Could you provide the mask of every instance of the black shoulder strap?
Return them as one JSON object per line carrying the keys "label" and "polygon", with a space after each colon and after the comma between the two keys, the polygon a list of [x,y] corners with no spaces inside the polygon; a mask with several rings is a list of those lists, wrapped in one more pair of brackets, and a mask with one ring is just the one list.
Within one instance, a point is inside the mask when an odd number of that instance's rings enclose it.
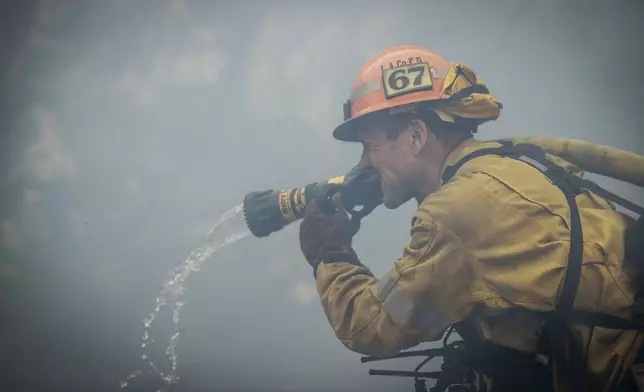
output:
{"label": "black shoulder strap", "polygon": [[629,201],[601,187],[592,181],[576,176],[555,164],[547,159],[544,151],[535,145],[529,144],[521,144],[513,145],[509,142],[501,141],[502,146],[498,147],[481,149],[468,154],[455,164],[446,168],[442,176],[443,183],[449,182],[459,169],[470,160],[481,156],[490,154],[519,159],[537,168],[550,178],[549,173],[546,171],[552,167],[550,174],[562,175],[577,188],[588,190],[627,209],[636,213],[641,216],[644,216],[644,207],[638,205]]}
{"label": "black shoulder strap", "polygon": [[551,346],[558,373],[563,377],[562,381],[574,390],[585,390],[586,378],[585,356],[566,326],[566,321],[581,322],[591,326],[600,326],[610,328],[644,330],[644,324],[604,314],[576,311],[572,309],[579,283],[583,259],[583,233],[579,211],[575,198],[585,189],[644,216],[644,209],[600,187],[591,181],[578,177],[547,159],[545,152],[536,145],[526,144],[513,145],[508,142],[502,142],[502,147],[481,149],[467,155],[454,165],[447,168],[444,172],[442,178],[444,184],[450,181],[459,169],[467,162],[478,157],[492,154],[520,160],[538,169],[555,185],[564,193],[570,211],[571,239],[568,257],[568,265],[561,293],[554,312],[550,312],[545,327],[553,342]]}
{"label": "black shoulder strap", "polygon": [[492,154],[517,159],[525,162],[538,169],[552,181],[564,194],[570,208],[571,242],[568,259],[568,270],[566,274],[561,295],[556,306],[556,312],[564,314],[571,310],[576,294],[581,272],[583,249],[583,234],[579,212],[574,197],[581,192],[580,188],[570,183],[562,173],[563,169],[546,159],[545,153],[535,145],[512,145],[506,142],[502,147],[481,149],[465,156],[459,162],[445,170],[442,178],[444,183],[448,182],[465,163],[478,157]]}
{"label": "black shoulder strap", "polygon": [[[509,142],[501,142],[501,147],[486,148],[475,151],[463,157],[455,164],[445,169],[442,178],[444,184],[450,181],[462,166],[471,160],[486,155],[496,155],[520,160],[538,169],[555,185],[561,189],[565,196],[570,209],[571,239],[571,244],[568,257],[568,270],[565,277],[561,295],[556,306],[556,313],[570,315],[576,294],[581,272],[583,257],[583,234],[579,212],[576,202],[575,197],[585,189],[614,202],[644,217],[644,208],[620,197],[602,188],[593,182],[579,177],[569,172],[547,159],[545,152],[536,145],[528,144],[520,144],[514,145]],[[576,312],[573,320],[610,328],[644,330],[644,324],[638,323],[625,319],[603,314]]]}

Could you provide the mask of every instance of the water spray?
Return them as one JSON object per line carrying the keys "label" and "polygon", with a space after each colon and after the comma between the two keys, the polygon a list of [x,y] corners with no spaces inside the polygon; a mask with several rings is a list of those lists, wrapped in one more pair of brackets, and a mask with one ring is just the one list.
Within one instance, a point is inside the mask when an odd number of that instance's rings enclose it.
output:
{"label": "water spray", "polygon": [[[179,377],[177,373],[180,312],[183,305],[184,283],[190,274],[200,270],[201,265],[215,252],[224,247],[250,235],[260,238],[281,230],[291,223],[303,218],[308,203],[316,201],[324,213],[333,214],[337,209],[335,201],[339,200],[341,205],[358,227],[362,218],[372,212],[381,202],[382,198],[379,177],[375,171],[355,166],[347,175],[332,178],[324,181],[311,183],[301,188],[274,190],[253,191],[245,195],[243,202],[224,213],[207,234],[204,243],[192,250],[184,262],[169,273],[155,302],[155,309],[143,320],[144,331],[141,343],[142,359],[149,369],[146,373],[138,370],[124,379],[119,386],[121,390],[139,390],[163,392],[169,392],[171,387],[179,382]],[[165,369],[154,362],[146,349],[153,341],[150,335],[150,329],[162,308],[171,306],[173,329],[165,352],[168,357],[169,366]]]}

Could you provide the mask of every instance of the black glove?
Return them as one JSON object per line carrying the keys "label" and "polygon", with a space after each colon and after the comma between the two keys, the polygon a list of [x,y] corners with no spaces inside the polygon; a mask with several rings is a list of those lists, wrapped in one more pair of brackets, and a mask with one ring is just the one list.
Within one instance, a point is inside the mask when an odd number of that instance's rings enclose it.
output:
{"label": "black glove", "polygon": [[300,246],[305,258],[314,269],[314,274],[320,261],[344,261],[359,264],[358,258],[351,246],[353,237],[357,231],[357,226],[350,220],[345,211],[340,208],[335,214],[329,215],[322,211],[316,200],[307,204],[303,220],[300,225],[300,230],[299,234]]}

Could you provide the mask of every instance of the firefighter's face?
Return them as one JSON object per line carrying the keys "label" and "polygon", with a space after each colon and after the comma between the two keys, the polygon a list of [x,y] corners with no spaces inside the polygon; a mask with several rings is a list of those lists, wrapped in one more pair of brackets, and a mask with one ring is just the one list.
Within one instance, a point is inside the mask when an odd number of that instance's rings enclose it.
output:
{"label": "firefighter's face", "polygon": [[393,137],[388,136],[395,130],[383,128],[393,124],[384,123],[374,123],[360,132],[360,140],[363,146],[361,161],[362,167],[372,167],[379,173],[383,197],[383,204],[386,208],[393,209],[397,208],[405,203],[411,198],[416,196],[416,189],[415,185],[421,170],[420,164],[419,153],[423,146],[419,145],[424,140],[419,140],[417,133],[411,129],[405,129]]}

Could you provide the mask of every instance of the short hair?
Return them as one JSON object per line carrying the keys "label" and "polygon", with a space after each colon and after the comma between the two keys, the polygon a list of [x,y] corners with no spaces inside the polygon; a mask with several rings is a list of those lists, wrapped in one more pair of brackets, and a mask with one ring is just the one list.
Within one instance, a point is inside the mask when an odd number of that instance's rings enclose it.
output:
{"label": "short hair", "polygon": [[388,123],[385,129],[385,133],[389,139],[396,139],[402,133],[407,130],[409,125],[412,120],[419,120],[424,122],[428,130],[436,135],[437,139],[442,142],[446,142],[454,138],[461,139],[465,139],[472,138],[475,131],[471,125],[463,122],[458,122],[453,123],[444,121],[432,110],[423,110],[416,112],[405,112],[387,116],[386,122]]}

